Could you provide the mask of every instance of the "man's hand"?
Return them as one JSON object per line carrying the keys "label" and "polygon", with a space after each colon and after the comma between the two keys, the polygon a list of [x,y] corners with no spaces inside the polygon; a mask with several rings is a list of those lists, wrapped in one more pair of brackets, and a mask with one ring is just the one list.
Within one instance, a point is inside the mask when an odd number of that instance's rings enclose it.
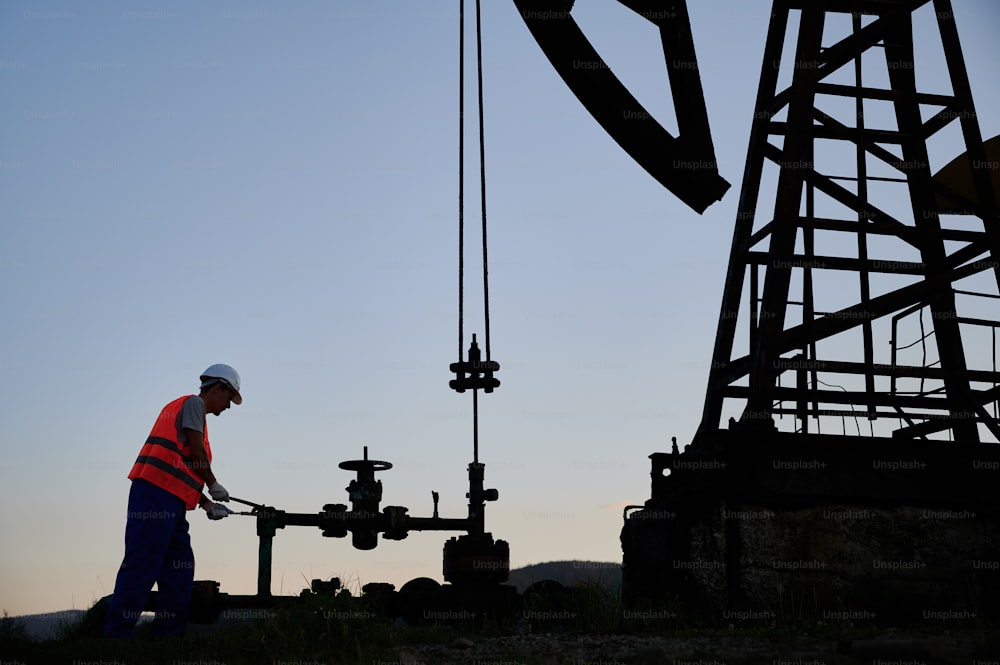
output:
{"label": "man's hand", "polygon": [[209,519],[214,520],[222,519],[233,513],[227,506],[211,502],[205,506],[205,510]]}
{"label": "man's hand", "polygon": [[211,497],[216,501],[229,501],[230,497],[228,492],[222,485],[216,482],[209,486],[208,490]]}

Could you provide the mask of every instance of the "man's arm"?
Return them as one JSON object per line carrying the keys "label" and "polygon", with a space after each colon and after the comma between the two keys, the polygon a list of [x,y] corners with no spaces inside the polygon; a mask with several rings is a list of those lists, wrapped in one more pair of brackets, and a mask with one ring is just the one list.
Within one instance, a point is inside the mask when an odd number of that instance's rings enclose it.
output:
{"label": "man's arm", "polygon": [[[184,427],[184,431],[187,436],[190,447],[190,466],[195,473],[201,477],[208,486],[215,484],[217,480],[212,471],[210,463],[204,444],[204,436],[202,432]],[[202,500],[207,500],[203,495]]]}

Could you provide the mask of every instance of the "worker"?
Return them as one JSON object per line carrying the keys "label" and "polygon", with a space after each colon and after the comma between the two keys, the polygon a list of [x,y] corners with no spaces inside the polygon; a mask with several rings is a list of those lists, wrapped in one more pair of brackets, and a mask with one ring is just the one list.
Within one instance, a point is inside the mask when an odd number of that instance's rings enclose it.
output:
{"label": "worker", "polygon": [[[240,378],[236,370],[226,364],[213,364],[200,375],[200,393],[174,399],[162,409],[128,476],[131,481],[125,536],[125,551],[105,620],[105,635],[112,638],[132,639],[138,619],[146,607],[154,582],[158,588],[151,631],[152,637],[173,637],[182,635],[187,623],[194,576],[194,561],[185,513],[199,505],[211,520],[220,520],[232,512],[221,503],[229,500],[229,493],[217,480],[211,469],[212,456],[205,414],[219,415],[233,404],[241,405]],[[201,492],[207,484],[209,497]]]}

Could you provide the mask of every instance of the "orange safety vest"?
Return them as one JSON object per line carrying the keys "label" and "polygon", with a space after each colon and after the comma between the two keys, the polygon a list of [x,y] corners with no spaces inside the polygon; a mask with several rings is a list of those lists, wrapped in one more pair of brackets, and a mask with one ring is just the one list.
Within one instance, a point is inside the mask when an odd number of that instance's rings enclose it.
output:
{"label": "orange safety vest", "polygon": [[[180,443],[178,418],[184,403],[194,395],[187,395],[171,402],[164,407],[156,421],[128,476],[132,480],[141,478],[175,495],[185,502],[187,510],[197,507],[205,481],[191,469],[190,445]],[[204,429],[204,446],[210,462],[212,457],[208,436],[207,422]]]}

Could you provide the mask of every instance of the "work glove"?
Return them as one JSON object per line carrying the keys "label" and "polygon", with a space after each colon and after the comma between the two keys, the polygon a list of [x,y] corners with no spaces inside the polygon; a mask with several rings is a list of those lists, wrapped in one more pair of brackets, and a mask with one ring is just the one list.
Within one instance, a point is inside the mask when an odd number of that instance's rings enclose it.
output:
{"label": "work glove", "polygon": [[218,520],[226,517],[234,512],[225,506],[217,503],[209,503],[205,508],[208,518],[212,520]]}
{"label": "work glove", "polygon": [[228,492],[222,485],[217,482],[215,482],[208,488],[210,496],[216,501],[229,501],[230,497]]}

